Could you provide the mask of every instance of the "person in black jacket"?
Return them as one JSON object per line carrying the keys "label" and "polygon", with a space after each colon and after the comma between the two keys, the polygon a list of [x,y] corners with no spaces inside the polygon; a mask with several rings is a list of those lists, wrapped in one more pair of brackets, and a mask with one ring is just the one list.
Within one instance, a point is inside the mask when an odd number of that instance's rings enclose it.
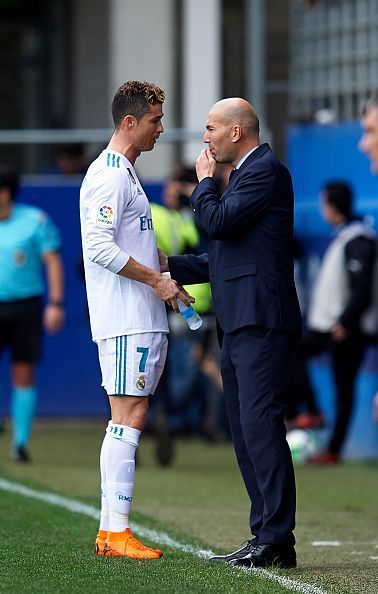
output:
{"label": "person in black jacket", "polygon": [[[291,357],[301,331],[301,320],[293,273],[293,191],[290,173],[272,152],[268,144],[259,144],[259,120],[251,105],[242,98],[230,98],[217,102],[209,112],[204,139],[209,148],[202,151],[196,162],[196,169],[199,182],[191,197],[191,203],[197,220],[209,238],[208,254],[171,257],[168,263],[172,277],[182,284],[210,281],[215,312],[222,344],[221,367],[227,409],[236,455],[251,502],[250,529],[254,537],[238,550],[228,555],[216,556],[217,560],[250,566],[267,566],[296,567],[296,559],[294,534],[296,499],[294,473],[284,425],[287,397],[286,388]],[[222,195],[214,179],[217,163],[229,164],[233,167],[228,184]],[[162,257],[163,270],[166,265]]]}
{"label": "person in black jacket", "polygon": [[367,344],[367,335],[374,333],[374,328],[369,327],[374,316],[370,315],[369,308],[371,301],[372,277],[375,258],[375,238],[373,230],[357,216],[353,214],[353,194],[349,184],[339,181],[332,181],[323,187],[322,198],[323,217],[335,228],[336,234],[325,253],[311,299],[307,323],[308,330],[305,334],[292,369],[292,381],[290,398],[294,401],[306,403],[307,410],[292,421],[291,426],[310,428],[321,424],[322,418],[308,374],[306,363],[308,359],[325,351],[329,351],[331,355],[331,362],[337,394],[336,419],[330,439],[326,449],[314,455],[308,462],[316,464],[336,464],[339,460],[351,417],[354,398],[354,384]]}

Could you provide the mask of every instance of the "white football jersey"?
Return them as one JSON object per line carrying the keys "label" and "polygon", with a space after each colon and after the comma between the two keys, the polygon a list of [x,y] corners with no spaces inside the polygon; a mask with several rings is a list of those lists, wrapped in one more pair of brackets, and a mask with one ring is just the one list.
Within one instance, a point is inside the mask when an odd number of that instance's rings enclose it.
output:
{"label": "white football jersey", "polygon": [[152,222],[150,205],[132,165],[122,153],[106,149],[99,156],[90,166],[83,181],[80,193],[80,215],[86,286],[92,334],[94,340],[147,332],[168,332],[168,327],[165,303],[157,297],[151,287],[143,283],[126,278],[117,274],[127,263],[130,256],[139,263],[158,271],[160,270],[156,240]]}

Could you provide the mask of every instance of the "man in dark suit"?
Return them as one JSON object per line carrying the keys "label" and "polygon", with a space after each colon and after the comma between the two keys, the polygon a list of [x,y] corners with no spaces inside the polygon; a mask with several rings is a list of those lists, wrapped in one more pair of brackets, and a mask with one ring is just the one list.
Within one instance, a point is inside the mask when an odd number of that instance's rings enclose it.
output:
{"label": "man in dark suit", "polygon": [[[253,538],[234,553],[213,558],[240,565],[296,567],[293,529],[295,525],[295,480],[290,452],[286,441],[285,420],[287,374],[293,350],[301,330],[301,319],[293,276],[293,193],[290,173],[274,155],[268,144],[259,144],[259,121],[251,105],[242,98],[220,100],[209,112],[204,139],[209,148],[202,151],[195,164],[199,183],[192,195],[191,202],[196,218],[209,237],[209,252],[200,256],[188,255],[169,258],[169,262],[161,258],[163,269],[169,267],[172,277],[182,284],[210,281],[222,344],[221,367],[226,402],[233,441],[239,466],[251,501],[250,526]],[[228,164],[234,168],[225,192],[221,196],[214,181],[217,163]]]}

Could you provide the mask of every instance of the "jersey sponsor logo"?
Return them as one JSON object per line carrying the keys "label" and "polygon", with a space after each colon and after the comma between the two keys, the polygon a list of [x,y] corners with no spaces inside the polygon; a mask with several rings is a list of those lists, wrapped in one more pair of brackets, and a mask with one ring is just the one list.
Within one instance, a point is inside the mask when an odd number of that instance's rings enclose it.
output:
{"label": "jersey sponsor logo", "polygon": [[143,374],[139,374],[139,375],[136,382],[136,388],[141,391],[145,389],[145,378]]}
{"label": "jersey sponsor logo", "polygon": [[152,218],[150,218],[146,216],[140,216],[140,231],[152,230],[154,229],[153,224]]}
{"label": "jersey sponsor logo", "polygon": [[97,223],[109,225],[113,224],[114,216],[114,210],[112,206],[105,204],[98,208],[97,217]]}

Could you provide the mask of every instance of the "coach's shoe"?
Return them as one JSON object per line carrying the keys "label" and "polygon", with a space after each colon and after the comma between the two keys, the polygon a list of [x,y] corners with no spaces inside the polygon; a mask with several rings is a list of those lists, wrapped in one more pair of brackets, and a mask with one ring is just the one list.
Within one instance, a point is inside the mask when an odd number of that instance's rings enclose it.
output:
{"label": "coach's shoe", "polygon": [[95,554],[99,556],[104,554],[104,548],[108,531],[99,529],[97,535],[95,543]]}
{"label": "coach's shoe", "polygon": [[273,566],[283,568],[295,568],[297,565],[295,547],[292,545],[259,544],[251,552],[242,558],[233,560],[230,564],[235,566],[254,567],[269,567]]}
{"label": "coach's shoe", "polygon": [[11,458],[16,462],[27,463],[31,462],[30,454],[29,453],[25,446],[18,446],[13,449],[11,453]]}
{"label": "coach's shoe", "polygon": [[137,559],[159,559],[163,554],[161,550],[150,548],[144,545],[132,535],[130,528],[128,528],[123,532],[119,533],[115,532],[108,532],[103,551],[103,555],[107,557],[112,556],[122,556]]}
{"label": "coach's shoe", "polygon": [[251,552],[257,545],[258,541],[256,537],[254,539],[248,540],[243,543],[241,548],[229,554],[225,555],[217,555],[210,557],[210,560],[216,561],[220,561],[228,563],[238,559],[243,558]]}

